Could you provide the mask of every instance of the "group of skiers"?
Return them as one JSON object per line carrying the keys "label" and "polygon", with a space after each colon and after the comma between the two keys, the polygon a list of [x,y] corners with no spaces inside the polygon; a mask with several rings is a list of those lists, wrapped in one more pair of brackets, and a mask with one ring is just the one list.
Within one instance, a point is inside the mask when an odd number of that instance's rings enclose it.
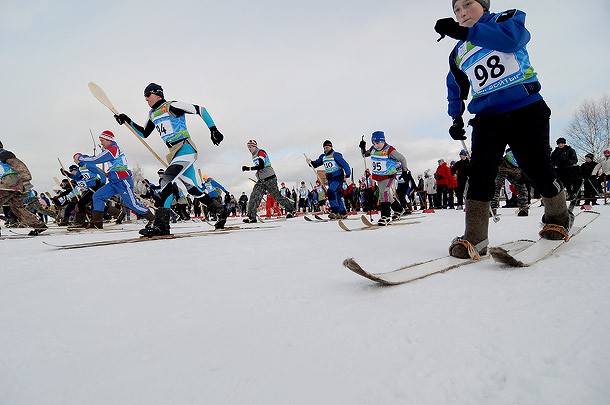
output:
{"label": "group of skiers", "polygon": [[[451,166],[441,159],[434,177],[438,199],[430,202],[443,208],[453,208],[454,198],[448,190],[455,190],[458,208],[465,204],[465,233],[452,241],[449,248],[450,255],[461,258],[477,257],[487,253],[489,213],[498,206],[498,186],[506,179],[520,185],[525,177],[541,196],[544,207],[542,238],[567,240],[574,216],[568,209],[566,200],[577,192],[572,171],[577,162],[576,155],[563,138],[557,139],[557,147],[551,154],[549,121],[551,112],[540,93],[541,87],[526,48],[531,36],[525,25],[525,13],[516,9],[491,14],[489,0],[451,0],[455,18],[439,18],[434,28],[442,40],[446,35],[457,41],[449,57],[449,72],[446,79],[448,97],[448,115],[453,119],[448,134],[463,145],[458,161]],[[222,229],[226,223],[227,209],[212,193],[219,185],[198,184],[194,167],[197,157],[197,148],[187,128],[185,115],[199,115],[209,129],[212,143],[218,146],[224,138],[206,109],[198,105],[166,100],[162,86],[151,82],[144,90],[144,97],[150,109],[147,122],[140,126],[122,112],[114,115],[118,124],[127,126],[140,137],[146,138],[156,129],[168,148],[167,166],[161,174],[154,200],[154,211],[140,203],[135,194],[132,173],[113,133],[107,130],[99,135],[103,150],[95,156],[75,153],[74,164],[63,174],[73,181],[68,183],[70,191],[80,196],[75,208],[75,223],[79,226],[101,228],[107,201],[117,194],[125,206],[149,221],[139,233],[146,237],[170,234],[170,208],[175,197],[174,182],[182,182],[188,194],[206,206],[217,217],[216,228]],[[378,190],[380,213],[379,225],[386,225],[401,218],[406,208],[405,189],[422,190],[427,174],[416,183],[408,169],[406,157],[386,142],[384,131],[374,131],[368,149],[364,138],[358,145],[363,157],[370,158],[370,168],[364,178],[364,190],[373,190],[373,181]],[[277,177],[268,154],[254,139],[245,142],[253,163],[242,167],[242,171],[255,171],[256,181],[247,202],[245,222],[257,222],[257,210],[263,197],[268,194],[282,207],[288,218],[295,216],[297,207],[294,197],[278,188]],[[22,207],[20,196],[31,188],[29,171],[12,153],[2,149],[0,143],[0,203],[9,205],[22,222],[34,228],[33,234],[44,231],[46,225]],[[311,168],[324,167],[327,185],[321,194],[328,203],[330,219],[341,219],[347,216],[343,188],[350,185],[352,170],[340,152],[335,151],[330,139],[323,142],[323,153],[315,160],[305,158]],[[609,173],[610,151],[604,151],[605,160],[592,168],[593,155],[585,156],[588,177]],[[467,122],[472,128],[470,152],[465,147],[465,123],[463,118],[469,93],[468,111],[475,116]],[[91,220],[85,221],[85,208],[92,203]],[[109,163],[108,172],[100,172],[97,165]],[[527,205],[521,197],[519,206]]]}

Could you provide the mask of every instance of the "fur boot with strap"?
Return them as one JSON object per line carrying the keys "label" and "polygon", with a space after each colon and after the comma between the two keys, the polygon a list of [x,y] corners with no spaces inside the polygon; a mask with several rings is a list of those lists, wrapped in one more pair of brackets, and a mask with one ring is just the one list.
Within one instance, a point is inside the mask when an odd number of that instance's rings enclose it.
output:
{"label": "fur boot with strap", "polygon": [[103,211],[92,211],[91,220],[90,222],[86,223],[85,224],[85,228],[94,229],[103,229],[103,215],[104,215]]}
{"label": "fur boot with strap", "polygon": [[544,225],[539,234],[542,238],[554,240],[568,239],[570,230],[574,220],[574,214],[568,210],[566,203],[566,194],[563,189],[557,196],[550,198],[541,197],[545,208],[545,211],[542,220]]}
{"label": "fur boot with strap", "polygon": [[467,200],[466,207],[465,220],[466,224],[464,236],[455,238],[449,248],[449,254],[454,257],[466,259],[471,258],[476,260],[487,253],[488,239],[488,232],[490,209],[490,201],[485,202],[473,200]]}
{"label": "fur boot with strap", "polygon": [[85,228],[86,222],[86,216],[85,212],[83,212],[77,211],[74,216],[74,221],[73,225],[68,226],[69,229],[76,229]]}
{"label": "fur boot with strap", "polygon": [[391,203],[387,202],[381,202],[380,205],[381,217],[378,221],[377,225],[382,226],[387,226],[391,221]]}

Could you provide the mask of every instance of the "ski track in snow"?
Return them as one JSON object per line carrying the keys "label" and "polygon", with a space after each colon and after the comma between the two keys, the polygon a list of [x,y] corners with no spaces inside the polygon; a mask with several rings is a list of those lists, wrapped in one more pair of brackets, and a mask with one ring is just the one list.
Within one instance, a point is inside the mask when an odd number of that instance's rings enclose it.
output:
{"label": "ski track in snow", "polygon": [[[607,404],[610,397],[610,274],[608,266],[610,208],[598,205],[601,217],[554,255],[530,268],[508,269],[487,261],[401,286],[383,288],[341,267],[344,257],[355,257],[367,270],[384,271],[445,254],[451,239],[463,231],[463,212],[438,210],[412,225],[365,232],[343,232],[335,222],[309,223],[300,218],[280,222],[278,229],[241,231],[220,235],[61,251],[44,245],[39,238],[1,241],[0,300],[0,404],[29,404],[342,404]],[[533,207],[529,217],[516,217],[512,208],[503,209],[500,223],[490,223],[491,246],[515,239],[536,239],[542,208]],[[63,243],[130,237],[141,226],[127,224],[134,232],[48,236],[46,240]],[[176,224],[175,232],[212,228],[207,224]]]}

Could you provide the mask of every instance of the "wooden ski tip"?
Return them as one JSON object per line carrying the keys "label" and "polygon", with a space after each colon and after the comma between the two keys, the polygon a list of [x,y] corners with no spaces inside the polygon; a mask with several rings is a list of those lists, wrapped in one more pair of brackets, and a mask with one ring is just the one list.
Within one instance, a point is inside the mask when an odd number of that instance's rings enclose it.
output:
{"label": "wooden ski tip", "polygon": [[356,262],[354,258],[348,258],[343,261],[343,266],[359,274],[367,274],[361,266]]}
{"label": "wooden ski tip", "polygon": [[499,247],[489,247],[489,253],[496,262],[508,265],[512,267],[526,267],[524,263],[516,259],[511,255],[503,248]]}

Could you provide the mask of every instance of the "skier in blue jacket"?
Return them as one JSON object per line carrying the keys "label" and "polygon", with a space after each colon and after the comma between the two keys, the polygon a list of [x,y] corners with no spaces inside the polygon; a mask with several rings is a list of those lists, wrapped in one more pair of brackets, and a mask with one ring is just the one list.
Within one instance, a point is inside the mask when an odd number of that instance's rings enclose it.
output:
{"label": "skier in blue jacket", "polygon": [[452,0],[453,9],[457,22],[452,18],[438,19],[434,29],[443,37],[447,36],[458,40],[449,57],[449,73],[446,81],[448,92],[448,113],[454,121],[448,132],[454,140],[466,140],[462,115],[465,111],[465,102],[470,91],[472,97],[467,110],[476,116],[468,122],[473,127],[471,161],[466,207],[466,225],[464,235],[455,239],[449,249],[452,256],[463,258],[474,257],[487,252],[490,203],[494,195],[494,180],[506,146],[510,146],[523,171],[540,194],[545,206],[541,236],[548,239],[563,239],[567,237],[573,218],[566,205],[566,195],[553,170],[550,158],[549,128],[550,110],[539,92],[541,87],[535,71],[530,62],[526,46],[531,37],[525,26],[525,12],[513,9],[498,14],[489,12],[490,0]]}
{"label": "skier in blue jacket", "polygon": [[103,149],[102,153],[94,156],[90,156],[78,153],[74,155],[74,161],[80,166],[88,166],[100,164],[108,162],[110,166],[108,176],[108,182],[103,186],[96,190],[93,196],[93,208],[91,220],[87,227],[101,229],[103,228],[103,215],[106,201],[118,193],[126,206],[151,222],[155,219],[155,215],[147,208],[141,205],[137,200],[133,190],[134,186],[132,176],[127,164],[126,159],[115,140],[114,134],[110,130],[105,130],[98,136]]}
{"label": "skier in blue jacket", "polygon": [[307,163],[314,168],[318,167],[323,165],[326,173],[326,177],[328,184],[327,197],[330,207],[329,219],[343,219],[347,218],[347,213],[343,199],[343,184],[346,179],[348,180],[351,175],[351,169],[341,153],[334,151],[331,140],[326,140],[323,144],[324,153],[319,156],[316,160],[311,160],[307,157]]}

